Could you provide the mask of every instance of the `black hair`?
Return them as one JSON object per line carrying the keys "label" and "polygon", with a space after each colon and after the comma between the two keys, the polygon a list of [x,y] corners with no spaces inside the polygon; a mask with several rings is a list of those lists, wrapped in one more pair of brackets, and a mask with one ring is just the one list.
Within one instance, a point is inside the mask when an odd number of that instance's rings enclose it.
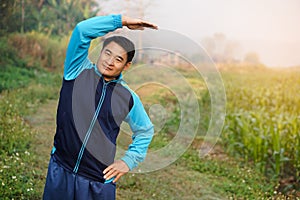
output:
{"label": "black hair", "polygon": [[132,41],[126,38],[127,37],[119,36],[112,36],[108,38],[107,38],[104,40],[102,49],[104,49],[109,43],[114,42],[121,46],[127,53],[127,59],[126,63],[131,62],[134,56],[135,52],[135,47]]}

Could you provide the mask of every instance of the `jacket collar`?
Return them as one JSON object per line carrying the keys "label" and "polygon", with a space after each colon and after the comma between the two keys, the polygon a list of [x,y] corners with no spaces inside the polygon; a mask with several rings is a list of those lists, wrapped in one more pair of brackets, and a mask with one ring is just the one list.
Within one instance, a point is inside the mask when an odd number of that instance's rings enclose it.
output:
{"label": "jacket collar", "polygon": [[[120,74],[119,75],[116,79],[106,82],[106,83],[115,82],[122,82],[123,81],[123,77],[122,73]],[[99,77],[103,77],[99,70],[98,69],[94,63],[94,68],[96,73]],[[104,82],[104,79],[103,80]]]}

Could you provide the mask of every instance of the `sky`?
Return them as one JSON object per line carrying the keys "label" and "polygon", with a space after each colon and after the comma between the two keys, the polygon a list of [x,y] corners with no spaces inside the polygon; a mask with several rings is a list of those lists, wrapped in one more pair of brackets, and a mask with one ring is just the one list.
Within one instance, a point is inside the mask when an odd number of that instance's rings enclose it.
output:
{"label": "sky", "polygon": [[[255,52],[260,56],[260,60],[269,67],[282,67],[300,65],[300,0],[202,0],[187,0],[183,1],[165,0],[117,0],[119,1],[109,0],[104,6],[102,3],[102,11],[107,12],[118,12],[136,17],[140,14],[141,7],[143,7],[144,19],[156,23],[160,28],[175,31],[186,36],[199,43],[206,37],[210,37],[217,33],[224,33],[227,39],[237,41],[242,47],[244,53],[251,52]],[[127,10],[131,10],[129,14]]]}

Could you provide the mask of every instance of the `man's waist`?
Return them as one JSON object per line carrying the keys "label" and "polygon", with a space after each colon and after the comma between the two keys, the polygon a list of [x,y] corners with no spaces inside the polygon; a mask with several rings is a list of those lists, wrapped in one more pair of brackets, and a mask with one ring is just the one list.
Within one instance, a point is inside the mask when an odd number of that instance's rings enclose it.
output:
{"label": "man's waist", "polygon": [[[103,178],[103,174],[101,169],[99,169],[107,166],[96,166],[96,164],[92,164],[92,167],[91,167],[86,159],[83,159],[78,169],[77,173],[74,173],[73,171],[76,161],[72,161],[62,158],[65,156],[58,154],[60,153],[56,150],[54,154],[52,154],[52,155],[57,163],[68,172],[71,173],[73,173],[83,177],[88,180],[93,181],[95,181],[103,183],[105,182],[105,179]],[[91,163],[93,162],[91,161],[90,161]]]}

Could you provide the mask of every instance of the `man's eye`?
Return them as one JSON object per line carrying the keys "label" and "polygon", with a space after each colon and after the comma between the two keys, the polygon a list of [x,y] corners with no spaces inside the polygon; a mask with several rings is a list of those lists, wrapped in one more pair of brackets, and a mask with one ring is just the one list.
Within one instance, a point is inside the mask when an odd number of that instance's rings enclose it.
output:
{"label": "man's eye", "polygon": [[105,55],[109,55],[107,56],[111,55],[111,53],[107,51],[105,51]]}
{"label": "man's eye", "polygon": [[122,60],[120,59],[116,59],[117,62],[122,62]]}

